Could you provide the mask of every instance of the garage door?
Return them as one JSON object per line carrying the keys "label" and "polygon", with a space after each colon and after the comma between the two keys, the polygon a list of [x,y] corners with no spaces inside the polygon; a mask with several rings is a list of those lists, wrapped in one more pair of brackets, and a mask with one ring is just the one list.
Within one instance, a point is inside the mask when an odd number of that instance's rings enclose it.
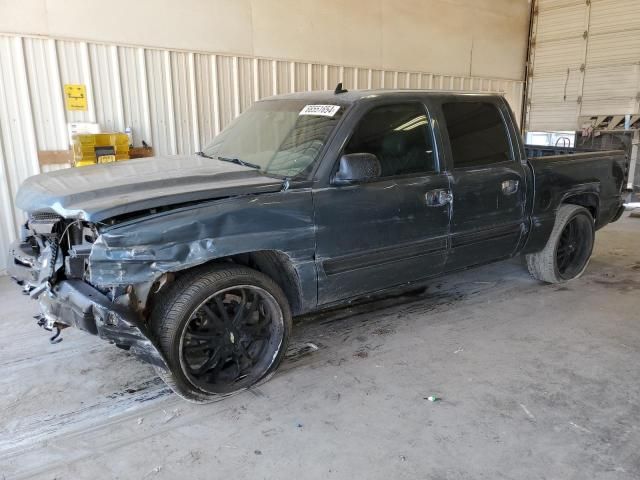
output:
{"label": "garage door", "polygon": [[534,9],[526,123],[527,131],[557,131],[579,129],[581,122],[580,117],[638,114],[640,110],[640,7],[639,0],[538,0]]}

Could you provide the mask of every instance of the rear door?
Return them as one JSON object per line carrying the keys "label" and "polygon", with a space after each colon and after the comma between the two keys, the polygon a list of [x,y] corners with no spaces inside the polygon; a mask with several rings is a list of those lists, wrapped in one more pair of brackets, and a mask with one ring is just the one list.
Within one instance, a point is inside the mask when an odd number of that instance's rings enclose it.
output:
{"label": "rear door", "polygon": [[453,270],[508,257],[515,253],[526,231],[526,167],[522,160],[515,140],[510,111],[501,98],[477,96],[445,96],[440,103],[441,129],[447,155],[447,166],[450,176],[453,197],[451,227],[451,248],[445,269]]}
{"label": "rear door", "polygon": [[449,177],[440,171],[431,121],[423,103],[416,101],[397,101],[362,109],[352,134],[339,154],[368,153],[376,155],[381,164],[381,176],[349,185],[333,185],[313,190],[316,220],[316,255],[319,303],[324,304],[380,290],[441,273],[446,259],[449,222],[449,204],[445,201],[449,190]]}

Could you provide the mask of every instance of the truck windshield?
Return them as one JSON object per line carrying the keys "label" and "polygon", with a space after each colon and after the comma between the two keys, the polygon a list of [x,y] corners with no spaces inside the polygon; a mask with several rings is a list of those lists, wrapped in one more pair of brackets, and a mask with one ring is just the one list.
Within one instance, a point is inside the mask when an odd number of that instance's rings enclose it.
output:
{"label": "truck windshield", "polygon": [[236,119],[211,142],[202,152],[205,156],[226,160],[234,160],[238,163],[258,168],[264,173],[287,177],[301,176],[309,172],[343,113],[344,105],[315,105],[312,101],[279,99],[258,102]]}

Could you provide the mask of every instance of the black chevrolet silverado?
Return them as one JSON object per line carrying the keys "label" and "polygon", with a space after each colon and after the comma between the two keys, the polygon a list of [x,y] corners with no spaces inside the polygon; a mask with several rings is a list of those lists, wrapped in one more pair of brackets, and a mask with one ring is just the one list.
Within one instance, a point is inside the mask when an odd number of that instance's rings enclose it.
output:
{"label": "black chevrolet silverado", "polygon": [[195,402],[240,391],[266,379],[275,371],[287,347],[293,316],[420,284],[438,275],[524,254],[531,274],[543,282],[563,282],[580,276],[589,262],[596,230],[622,215],[621,191],[627,172],[627,158],[620,150],[546,156],[542,148],[529,160],[511,110],[502,96],[418,91],[337,91],[285,95],[256,102],[197,155],[144,159],[53,172],[30,177],[19,190],[16,204],[29,215],[20,239],[9,250],[9,272],[40,305],[39,324],[54,331],[73,325],[131,351],[155,366],[162,378],[180,395]]}

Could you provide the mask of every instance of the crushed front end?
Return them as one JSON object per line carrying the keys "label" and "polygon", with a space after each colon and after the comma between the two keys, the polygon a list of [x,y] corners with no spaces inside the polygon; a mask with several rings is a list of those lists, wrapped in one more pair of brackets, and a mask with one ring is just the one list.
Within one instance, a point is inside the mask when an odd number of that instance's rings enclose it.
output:
{"label": "crushed front end", "polygon": [[7,262],[9,274],[22,286],[23,292],[39,302],[40,313],[37,317],[39,324],[48,330],[56,331],[52,341],[58,341],[60,330],[73,326],[97,336],[131,352],[157,367],[168,370],[165,360],[153,341],[146,323],[144,307],[152,285],[148,284],[109,286],[91,285],[90,280],[90,253],[100,233],[95,225],[79,219],[66,219],[54,213],[36,212],[30,215],[21,232],[21,238],[11,245]]}

